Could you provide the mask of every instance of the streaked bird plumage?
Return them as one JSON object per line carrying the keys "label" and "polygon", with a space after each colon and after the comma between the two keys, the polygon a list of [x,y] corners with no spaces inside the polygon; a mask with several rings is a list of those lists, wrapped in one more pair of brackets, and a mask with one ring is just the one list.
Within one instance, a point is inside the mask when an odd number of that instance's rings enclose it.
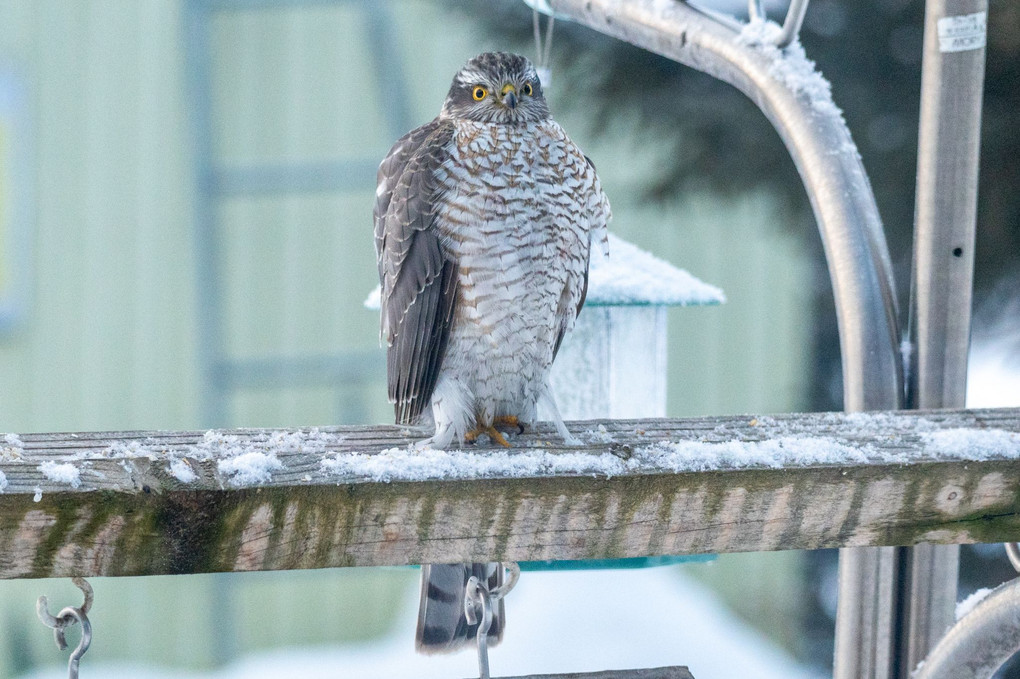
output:
{"label": "streaked bird plumage", "polygon": [[[506,53],[486,53],[472,59],[457,73],[439,117],[400,138],[380,165],[375,210],[375,238],[382,291],[382,336],[387,345],[388,385],[398,424],[435,423],[430,445],[443,448],[486,430],[503,441],[493,425],[511,419],[529,428],[536,423],[538,402],[545,403],[562,438],[571,438],[557,411],[548,384],[549,371],[561,343],[584,303],[591,246],[606,247],[610,207],[592,164],[551,117],[535,69],[526,58]],[[496,578],[494,564],[432,565],[432,582],[424,581],[418,645],[426,651],[452,650],[474,635],[455,617],[462,614],[463,588],[471,574]],[[497,640],[502,630],[501,614],[489,634]]]}

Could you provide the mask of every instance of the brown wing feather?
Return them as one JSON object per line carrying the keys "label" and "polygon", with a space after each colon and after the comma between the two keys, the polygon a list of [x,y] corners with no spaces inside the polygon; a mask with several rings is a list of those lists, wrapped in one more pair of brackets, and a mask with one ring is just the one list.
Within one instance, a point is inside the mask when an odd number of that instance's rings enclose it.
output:
{"label": "brown wing feather", "polygon": [[[590,251],[585,262],[585,267],[583,275],[583,287],[576,308],[575,318],[580,314],[585,302],[588,289],[590,261]],[[568,328],[568,323],[563,323],[559,329],[553,350],[553,360],[555,360]],[[591,169],[592,173],[596,170],[594,162],[586,155],[584,155],[585,162]],[[564,309],[561,307],[559,316],[562,318]]]}
{"label": "brown wing feather", "polygon": [[387,361],[389,398],[395,405],[396,421],[401,424],[415,424],[430,399],[442,362],[452,321],[457,285],[457,264],[445,250],[434,226],[435,208],[440,189],[435,173],[445,159],[453,131],[452,125],[435,120],[400,139],[380,165],[375,211],[375,238],[382,291],[382,332],[388,347]]}

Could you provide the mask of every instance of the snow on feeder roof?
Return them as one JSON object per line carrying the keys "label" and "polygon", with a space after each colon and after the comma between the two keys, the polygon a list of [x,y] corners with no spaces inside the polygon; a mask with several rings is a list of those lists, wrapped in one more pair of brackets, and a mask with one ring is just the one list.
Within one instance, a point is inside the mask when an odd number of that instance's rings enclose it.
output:
{"label": "snow on feeder roof", "polygon": [[[686,306],[715,305],[725,302],[725,293],[719,288],[704,282],[689,273],[610,233],[609,238],[609,258],[602,257],[596,249],[591,258],[586,306]],[[377,285],[364,302],[364,307],[377,311],[380,307],[380,289]]]}

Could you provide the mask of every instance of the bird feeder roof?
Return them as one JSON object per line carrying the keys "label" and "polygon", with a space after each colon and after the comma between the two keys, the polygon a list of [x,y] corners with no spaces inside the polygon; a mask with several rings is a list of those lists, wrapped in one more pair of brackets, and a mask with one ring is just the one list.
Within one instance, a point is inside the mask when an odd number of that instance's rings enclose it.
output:
{"label": "bird feeder roof", "polygon": [[720,288],[704,282],[689,273],[610,233],[609,238],[609,257],[602,257],[601,250],[593,247],[589,272],[589,283],[586,304],[597,306],[684,306],[715,305],[725,302],[725,294]]}

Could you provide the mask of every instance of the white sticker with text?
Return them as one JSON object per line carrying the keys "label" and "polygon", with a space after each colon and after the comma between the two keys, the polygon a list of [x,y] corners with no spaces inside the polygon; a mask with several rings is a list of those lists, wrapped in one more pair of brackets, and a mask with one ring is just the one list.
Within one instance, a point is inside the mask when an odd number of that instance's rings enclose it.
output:
{"label": "white sticker with text", "polygon": [[958,52],[984,48],[986,44],[986,30],[987,12],[984,11],[970,14],[947,17],[939,19],[937,24],[940,52]]}

